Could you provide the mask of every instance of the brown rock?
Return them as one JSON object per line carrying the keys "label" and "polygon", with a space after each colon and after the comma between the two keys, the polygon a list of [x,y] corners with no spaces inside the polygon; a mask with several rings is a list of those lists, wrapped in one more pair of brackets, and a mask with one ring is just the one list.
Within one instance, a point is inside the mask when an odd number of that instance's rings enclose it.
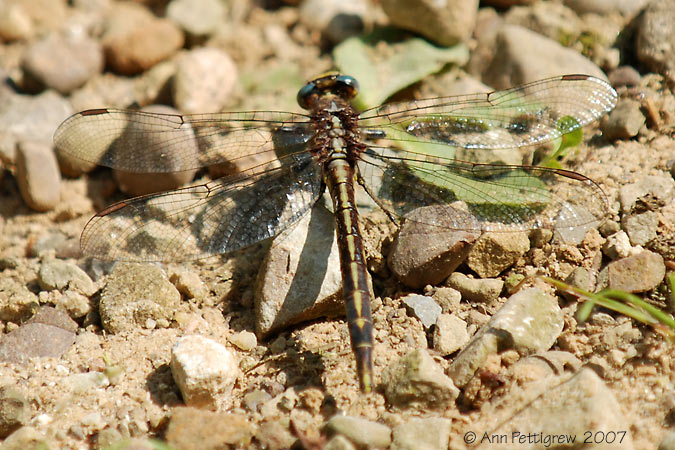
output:
{"label": "brown rock", "polygon": [[47,211],[53,209],[60,200],[60,187],[61,179],[57,161],[55,156],[51,149],[45,145],[35,142],[23,142],[18,146],[16,164],[16,176],[22,198],[30,208],[39,211]]}
{"label": "brown rock", "polygon": [[530,249],[530,242],[525,232],[503,233],[498,233],[484,233],[474,245],[468,255],[467,263],[471,269],[481,277],[494,277],[500,274],[504,270],[512,265],[523,255]]}
{"label": "brown rock", "polygon": [[665,276],[665,266],[663,257],[659,254],[648,251],[644,251],[635,255],[615,261],[609,264],[599,273],[599,287],[605,287],[622,290],[633,293],[645,292],[653,289],[661,283]]}

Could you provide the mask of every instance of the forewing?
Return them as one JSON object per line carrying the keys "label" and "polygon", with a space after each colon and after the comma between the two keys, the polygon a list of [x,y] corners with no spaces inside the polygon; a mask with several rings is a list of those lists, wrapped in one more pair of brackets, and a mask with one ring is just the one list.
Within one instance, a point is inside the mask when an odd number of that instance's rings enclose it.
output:
{"label": "forewing", "polygon": [[235,251],[276,235],[302,217],[312,206],[322,192],[321,171],[309,154],[301,153],[281,160],[280,167],[244,176],[222,178],[203,185],[139,197],[114,204],[92,218],[86,226],[81,238],[81,248],[86,255],[108,260],[147,261],[186,261]]}

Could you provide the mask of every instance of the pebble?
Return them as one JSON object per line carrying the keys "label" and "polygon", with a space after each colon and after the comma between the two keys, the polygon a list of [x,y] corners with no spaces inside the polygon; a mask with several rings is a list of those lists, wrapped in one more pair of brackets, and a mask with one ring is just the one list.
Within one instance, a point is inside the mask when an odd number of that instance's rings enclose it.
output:
{"label": "pebble", "polygon": [[608,73],[608,78],[612,86],[616,88],[623,87],[632,87],[640,85],[640,73],[636,69],[631,66],[620,66]]}
{"label": "pebble", "polygon": [[124,75],[134,75],[144,71],[170,56],[184,45],[184,39],[181,29],[170,20],[153,16],[146,8],[138,4],[128,3],[116,3],[109,13],[106,22],[106,30],[102,39],[107,65],[117,72]]}
{"label": "pebble", "polygon": [[355,450],[358,448],[353,444],[345,437],[341,435],[336,435],[329,439],[323,448],[323,450]]}
{"label": "pebble", "polygon": [[165,438],[169,447],[179,449],[213,449],[236,448],[247,448],[250,444],[255,431],[254,425],[242,414],[207,411],[192,407],[179,407],[171,409],[169,422],[166,429]]}
{"label": "pebble", "polygon": [[483,365],[489,356],[508,349],[515,349],[521,356],[548,350],[553,344],[562,331],[564,323],[562,314],[557,299],[536,288],[529,288],[512,295],[507,301],[473,337],[451,364],[448,370],[448,374],[457,386],[463,387],[470,381],[476,370]]}
{"label": "pebble", "polygon": [[[12,94],[6,94],[0,90],[0,121],[3,125],[3,131],[14,137],[17,142],[27,141],[39,143],[51,147],[53,134],[58,125],[72,113],[72,109],[67,100],[51,89],[35,96]],[[30,116],[29,122],[25,119]]]}
{"label": "pebble", "polygon": [[648,0],[564,0],[564,4],[580,15],[591,13],[601,15],[609,15],[618,12],[625,16],[632,16],[642,9]]}
{"label": "pebble", "polygon": [[432,296],[436,303],[440,305],[444,314],[452,313],[459,311],[460,304],[461,300],[461,296],[460,292],[453,288],[447,287],[438,287]]}
{"label": "pebble", "polygon": [[324,426],[325,430],[329,435],[338,434],[346,437],[358,447],[375,448],[387,448],[391,443],[391,429],[386,425],[357,417],[352,417],[344,415],[336,415],[329,419]]}
{"label": "pebble", "polygon": [[0,279],[0,320],[10,322],[23,322],[35,313],[39,306],[38,297],[33,293],[23,284],[13,278],[2,276]]}
{"label": "pebble", "polygon": [[502,291],[504,286],[504,281],[500,279],[477,279],[471,278],[459,272],[455,272],[446,280],[446,284],[452,288],[456,289],[460,293],[461,297],[469,301],[476,302],[489,302],[497,299]]}
{"label": "pebble", "polygon": [[90,371],[92,372],[75,373],[62,378],[59,383],[61,388],[65,391],[77,394],[89,394],[92,390],[109,387],[110,383],[105,373],[97,371]]}
{"label": "pebble", "polygon": [[675,0],[651,0],[647,5],[637,22],[636,54],[639,61],[652,71],[664,74],[672,82],[675,78]]}
{"label": "pebble", "polygon": [[60,200],[61,180],[58,164],[55,155],[49,147],[39,142],[24,141],[19,144],[16,157],[16,178],[22,198],[31,209],[42,212],[55,208]]}
{"label": "pebble", "polygon": [[631,245],[627,232],[620,230],[607,237],[607,241],[603,244],[602,249],[603,254],[612,260],[615,260],[629,256],[635,251]]}
{"label": "pebble", "polygon": [[342,285],[338,251],[334,228],[334,216],[324,207],[318,205],[289,231],[273,239],[270,249],[261,266],[255,290],[256,329],[259,336],[267,336],[275,331],[296,323],[336,313],[343,314]]}
{"label": "pebble", "polygon": [[455,315],[447,314],[442,314],[436,322],[436,326],[434,330],[433,339],[433,347],[441,356],[448,356],[460,349],[469,342],[470,337],[467,331],[467,323]]}
{"label": "pebble", "polygon": [[[564,282],[570,285],[590,292],[594,291],[596,281],[594,273],[583,267],[575,267],[571,273],[565,278]],[[562,291],[561,295],[571,301],[577,300],[577,296]]]}
{"label": "pebble", "polygon": [[27,400],[23,394],[13,386],[4,385],[0,387],[0,439],[4,439],[26,423],[29,417],[29,412],[30,408]]}
{"label": "pebble", "polygon": [[265,391],[260,389],[257,389],[244,395],[243,399],[243,403],[248,410],[252,412],[258,412],[261,406],[272,399],[271,395]]}
{"label": "pebble", "polygon": [[619,191],[619,199],[623,213],[630,213],[636,206],[636,202],[640,199],[647,196],[653,197],[654,201],[657,203],[667,204],[675,193],[675,180],[671,177],[664,175],[665,176],[653,175],[649,175],[642,178],[635,183],[628,184],[621,187]]}
{"label": "pebble", "polygon": [[443,2],[439,2],[431,0],[424,0],[412,3],[404,0],[386,0],[381,2],[382,8],[389,18],[392,25],[416,32],[442,46],[451,46],[468,39],[473,31],[478,10],[478,0],[450,0]]}
{"label": "pebble", "polygon": [[263,422],[255,435],[256,440],[260,443],[261,448],[280,450],[293,448],[294,443],[298,440],[296,436],[292,434],[289,428],[289,421],[282,418],[274,420]]}
{"label": "pebble", "polygon": [[516,263],[530,248],[530,242],[526,232],[502,233],[491,232],[493,233],[484,233],[475,243],[469,252],[467,259],[467,265],[477,274],[482,278],[497,276],[504,270]]}
{"label": "pebble", "polygon": [[665,266],[663,256],[646,250],[636,254],[610,263],[598,274],[598,289],[606,288],[623,290],[632,293],[647,292],[657,287],[661,282],[665,275]]}
{"label": "pebble", "polygon": [[347,1],[341,0],[307,0],[302,3],[299,10],[300,20],[304,25],[313,30],[317,30],[321,31],[323,36],[331,43],[336,44],[345,40],[350,37],[355,36],[363,32],[365,28],[368,15],[368,11],[369,7],[368,3],[362,0],[351,0]]}
{"label": "pebble", "polygon": [[388,402],[399,407],[417,406],[427,408],[435,408],[442,409],[453,404],[459,393],[452,380],[444,374],[442,369],[424,349],[417,349],[389,365],[383,372],[382,379],[385,390],[385,396]]}
{"label": "pebble", "polygon": [[392,450],[414,450],[437,449],[448,449],[450,438],[451,419],[436,417],[429,418],[413,418],[406,422],[395,427],[392,434]]}
{"label": "pebble", "polygon": [[230,407],[232,400],[230,396],[233,386],[240,374],[236,358],[233,352],[224,346],[210,339],[197,335],[192,335],[179,338],[173,345],[170,366],[172,374],[186,405],[199,408],[220,409]]}
{"label": "pebble", "polygon": [[436,322],[442,311],[441,307],[436,303],[432,297],[425,296],[417,294],[409,294],[402,298],[401,301],[412,314],[415,317],[420,320],[423,326],[426,330],[430,329]]}
{"label": "pebble", "polygon": [[92,311],[92,307],[88,297],[72,290],[68,290],[55,302],[55,306],[59,309],[66,311],[69,316],[73,319],[79,319],[84,317]]}
{"label": "pebble", "polygon": [[[396,237],[389,256],[388,263],[390,268],[396,277],[405,285],[415,289],[420,289],[427,285],[437,285],[450,275],[466,258],[473,242],[478,238],[479,234],[472,232],[447,230],[427,224],[443,223],[444,217],[448,212],[443,208],[426,207],[418,209],[411,213],[401,227]],[[468,213],[463,213],[467,216],[467,220],[471,220]]]}
{"label": "pebble", "polygon": [[224,26],[226,10],[224,4],[218,0],[173,0],[167,5],[166,16],[181,27],[187,33],[193,36],[204,36],[212,34],[217,31],[219,27]]}
{"label": "pebble", "polygon": [[18,328],[0,337],[0,361],[4,361],[19,364],[26,364],[34,357],[46,357],[59,358],[75,341],[75,333],[56,326],[40,323],[29,322],[22,325]]}
{"label": "pebble", "polygon": [[148,318],[158,321],[162,319],[171,320],[180,302],[180,294],[168,280],[160,267],[148,264],[119,263],[114,268],[101,295],[99,310],[103,327],[110,333],[116,333],[144,326]]}
{"label": "pebble", "polygon": [[85,36],[69,37],[54,33],[30,45],[27,50],[22,64],[26,74],[48,88],[52,88],[65,95],[82,86],[94,75],[101,72],[103,68],[103,54],[102,49],[98,42]]}
{"label": "pebble", "polygon": [[242,332],[235,333],[229,337],[229,342],[231,343],[241,350],[246,351],[250,351],[254,349],[257,345],[257,339],[254,333],[247,331],[240,331]]}
{"label": "pebble", "polygon": [[178,58],[173,83],[173,97],[175,105],[181,112],[190,113],[219,112],[226,106],[237,83],[237,69],[233,60],[224,50],[206,47],[192,50]]}
{"label": "pebble", "polygon": [[[604,73],[594,64],[575,50],[564,47],[557,42],[520,26],[510,25],[504,25],[497,33],[495,56],[486,71],[483,81],[497,89],[502,89],[537,80],[566,73],[583,73],[605,79]],[[522,42],[528,42],[528,51],[523,51]]]}
{"label": "pebble", "polygon": [[208,294],[208,289],[197,273],[183,268],[172,267],[169,280],[183,296],[189,299],[204,299]]}
{"label": "pebble", "polygon": [[72,289],[87,296],[91,296],[98,290],[96,286],[89,276],[81,269],[77,265],[58,259],[52,259],[42,263],[38,275],[38,282],[42,290],[61,290]]}
{"label": "pebble", "polygon": [[646,244],[650,241],[657,237],[657,233],[659,230],[660,220],[659,218],[660,214],[654,211],[647,211],[641,214],[629,215],[622,218],[621,224],[627,235],[631,244],[635,246],[641,246]]}
{"label": "pebble", "polygon": [[8,41],[19,40],[27,40],[35,36],[44,35],[61,28],[67,17],[67,7],[66,2],[62,1],[38,0],[5,0],[0,11],[0,35],[3,39]]}
{"label": "pebble", "polygon": [[[146,125],[133,123],[128,125],[124,132],[130,136],[145,130],[144,151],[148,153],[161,153],[163,165],[161,175],[136,172],[128,172],[114,169],[113,173],[120,189],[129,195],[136,196],[176,189],[192,181],[199,165],[197,159],[198,150],[192,127],[188,125],[182,125],[179,132],[173,133],[147,133]],[[176,109],[163,105],[150,105],[141,109],[142,111],[166,114],[180,114]],[[132,146],[128,146],[122,151],[117,152],[118,158],[124,158],[126,154],[131,158],[133,153],[140,150]],[[97,145],[100,150],[104,150],[103,145],[115,145],[114,141],[106,139]],[[97,155],[99,150],[94,150]],[[175,171],[179,169],[191,169]]]}
{"label": "pebble", "polygon": [[629,99],[621,99],[613,111],[609,115],[607,120],[603,122],[602,129],[608,139],[612,140],[625,139],[629,139],[636,136],[644,124],[646,120],[641,111],[641,106],[639,102]]}
{"label": "pebble", "polygon": [[[3,449],[11,450],[30,449],[39,449],[47,447],[47,443],[54,439],[52,438],[48,438],[41,433],[36,428],[29,426],[23,426],[15,431],[4,440],[2,444]],[[35,424],[39,426],[41,424]]]}

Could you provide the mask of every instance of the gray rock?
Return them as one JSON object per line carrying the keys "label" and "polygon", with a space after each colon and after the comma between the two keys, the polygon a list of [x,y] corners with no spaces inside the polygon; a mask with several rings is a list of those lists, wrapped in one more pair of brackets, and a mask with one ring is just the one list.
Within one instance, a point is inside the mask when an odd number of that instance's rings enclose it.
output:
{"label": "gray rock", "polygon": [[56,90],[63,94],[67,94],[81,86],[95,74],[101,72],[103,68],[103,54],[102,49],[98,42],[85,36],[68,37],[54,33],[31,45],[27,50],[23,63],[23,67],[27,74],[45,86]]}
{"label": "gray rock", "polygon": [[4,439],[27,422],[29,411],[29,406],[27,400],[22,393],[12,386],[6,385],[0,388],[0,438]]}
{"label": "gray rock", "polygon": [[646,250],[639,253],[613,262],[607,265],[598,275],[598,289],[607,288],[623,290],[632,293],[646,292],[654,288],[660,284],[665,275],[665,266],[663,256]]}
{"label": "gray rock", "polygon": [[407,217],[394,241],[388,260],[389,266],[392,271],[401,282],[410,287],[418,289],[428,285],[436,285],[449,276],[466,258],[473,243],[480,234],[473,232],[447,230],[430,224],[443,221],[444,210],[438,211],[432,207],[418,209]]}
{"label": "gray rock", "polygon": [[635,246],[644,245],[653,239],[656,238],[659,227],[659,214],[654,211],[647,211],[641,214],[624,216],[622,219],[622,226],[629,238],[631,244]]}
{"label": "gray rock", "polygon": [[246,331],[242,331],[237,333],[232,334],[229,338],[229,342],[236,346],[238,348],[244,351],[249,351],[253,349],[257,346],[257,339],[254,333]]}
{"label": "gray rock", "polygon": [[22,322],[35,313],[39,306],[38,299],[36,295],[27,289],[25,285],[19,282],[15,278],[9,277],[0,277],[0,321]]}
{"label": "gray rock", "polygon": [[474,279],[456,271],[447,279],[446,284],[460,292],[462,298],[475,302],[488,302],[497,299],[502,291],[504,284],[503,280],[499,279]]}
{"label": "gray rock", "polygon": [[438,287],[432,296],[436,302],[436,303],[440,305],[444,314],[452,313],[459,311],[459,308],[461,300],[461,293],[457,290],[453,288],[447,287]]}
{"label": "gray rock", "polygon": [[413,316],[419,319],[423,326],[427,330],[436,323],[437,319],[442,311],[441,307],[431,297],[415,294],[409,294],[402,298],[401,301],[407,308],[411,312]]}
{"label": "gray rock", "polygon": [[[568,39],[573,40],[579,36],[584,28],[583,22],[575,12],[561,3],[541,2],[537,2],[529,7],[523,8],[512,8],[505,13],[504,18],[505,24],[520,26],[559,43],[561,35]],[[600,39],[599,35],[595,39]]]}
{"label": "gray rock", "polygon": [[177,61],[175,74],[173,80],[173,96],[176,107],[182,112],[189,113],[218,112],[222,110],[227,104],[237,82],[237,68],[230,56],[222,49],[206,47],[193,50],[181,56]]}
{"label": "gray rock", "polygon": [[604,122],[602,128],[607,138],[611,140],[624,139],[629,139],[637,135],[642,126],[644,125],[646,120],[640,109],[640,103],[634,100],[628,99],[622,99],[608,116],[608,120]]}
{"label": "gray rock", "polygon": [[56,327],[62,329],[71,333],[75,333],[79,326],[68,316],[62,312],[52,307],[42,306],[30,320],[26,323],[37,323]]}
{"label": "gray rock", "polygon": [[3,125],[4,131],[14,136],[18,142],[25,141],[38,142],[48,146],[52,146],[52,139],[54,131],[73,111],[68,101],[55,92],[50,90],[35,96],[10,94],[0,90],[0,121]]}
{"label": "gray rock", "polygon": [[675,78],[675,0],[653,0],[648,3],[638,23],[636,47],[636,53],[639,60],[653,71],[664,74],[672,82]]}
{"label": "gray rock", "polygon": [[504,270],[512,265],[530,249],[530,242],[525,232],[504,233],[492,232],[488,232],[483,234],[473,246],[468,254],[467,261],[468,266],[482,278],[497,276]]}
{"label": "gray rock", "polygon": [[242,414],[216,412],[190,407],[178,407],[171,410],[171,417],[165,433],[165,439],[170,448],[220,449],[229,448],[248,448],[250,444],[255,431],[254,426],[248,418]]}
{"label": "gray rock", "polygon": [[341,415],[335,415],[325,423],[325,430],[329,435],[338,434],[346,437],[359,447],[376,448],[387,448],[391,443],[391,429],[386,425],[360,418]]}
{"label": "gray rock", "polygon": [[457,386],[465,386],[473,376],[476,370],[483,365],[489,355],[512,348],[522,355],[527,355],[540,351],[548,350],[555,341],[561,332],[564,324],[562,315],[557,299],[536,288],[530,288],[519,292],[510,297],[502,307],[475,335],[455,359],[448,370],[448,374]]}
{"label": "gray rock", "polygon": [[[591,369],[584,368],[568,381],[550,386],[546,389],[537,389],[536,385],[530,395],[526,392],[520,396],[523,400],[507,411],[503,411],[503,405],[494,407],[484,413],[498,421],[500,425],[490,432],[495,435],[518,433],[515,439],[526,438],[529,433],[545,436],[559,435],[574,436],[576,442],[583,442],[589,431],[602,432],[605,439],[609,436],[614,436],[613,442],[603,441],[609,445],[600,445],[604,448],[621,449],[632,449],[633,445],[629,423],[622,413],[621,408],[613,393]],[[625,431],[627,433],[616,436],[617,431]],[[568,414],[573,410],[575,414]]]}
{"label": "gray rock", "polygon": [[261,266],[255,289],[256,329],[259,336],[266,336],[275,331],[300,322],[344,311],[342,299],[342,285],[337,244],[334,229],[334,217],[325,207],[318,205],[288,233],[275,238]]}
{"label": "gray rock", "polygon": [[70,102],[76,111],[98,108],[102,105],[113,108],[118,108],[122,109],[131,107],[136,102],[140,104],[152,104],[154,99],[145,97],[139,98],[142,92],[137,86],[149,76],[147,72],[139,77],[133,78],[118,76],[107,72],[102,75],[96,75],[87,82],[83,87],[72,92],[70,96]]}
{"label": "gray rock", "polygon": [[603,254],[612,260],[615,260],[629,256],[634,252],[633,247],[632,247],[628,236],[625,231],[621,230],[609,236],[608,236],[606,241],[602,248]]}
{"label": "gray rock", "polygon": [[[575,50],[563,47],[559,43],[519,26],[504,25],[497,34],[496,49],[496,55],[487,69],[483,80],[495,88],[501,89],[557,75],[568,73],[582,73],[591,75],[601,78],[605,78],[604,74],[598,67]],[[528,51],[523,51],[523,42],[528,42]]]}
{"label": "gray rock", "polygon": [[632,16],[640,11],[647,2],[649,0],[565,0],[564,4],[572,9],[580,15],[591,13],[602,15],[608,15],[612,13],[618,12],[626,16]]}
{"label": "gray rock", "polygon": [[84,271],[74,264],[58,259],[54,259],[42,262],[38,275],[38,282],[41,288],[45,290],[61,290],[72,289],[88,296],[92,295],[97,291],[97,287],[88,275]]}
{"label": "gray rock", "polygon": [[172,0],[167,7],[166,16],[181,26],[181,28],[191,35],[196,36],[204,36],[214,33],[221,26],[226,26],[224,23],[226,10],[224,4],[218,0]]}
{"label": "gray rock", "polygon": [[641,199],[648,196],[653,198],[654,203],[659,204],[667,204],[675,193],[675,181],[672,177],[666,176],[647,175],[635,183],[629,184],[622,186],[619,192],[619,199],[622,211],[627,214],[636,207],[636,202]]}
{"label": "gray rock", "polygon": [[215,410],[231,407],[232,402],[231,391],[240,373],[236,358],[233,352],[219,343],[199,335],[184,336],[177,340],[172,349],[170,366],[173,377],[180,391],[186,405],[201,408],[207,408]]}
{"label": "gray rock", "polygon": [[391,450],[413,450],[436,449],[445,449],[449,446],[451,419],[436,417],[428,418],[413,418],[402,424],[397,426],[393,430],[393,436]]}
{"label": "gray rock", "polygon": [[154,321],[171,320],[180,302],[180,294],[173,285],[169,282],[161,269],[157,265],[121,263],[115,266],[101,295],[99,310],[103,326],[109,332],[113,334],[140,326],[145,326],[149,319]]}
{"label": "gray rock", "polygon": [[394,362],[385,369],[382,375],[382,379],[385,390],[385,396],[388,402],[396,406],[404,407],[409,406],[416,406],[442,409],[454,403],[459,394],[459,390],[455,386],[450,378],[445,375],[442,369],[424,349],[417,349]]}
{"label": "gray rock", "polygon": [[445,356],[449,355],[462,348],[465,344],[469,342],[470,337],[467,331],[467,326],[466,322],[454,315],[448,314],[442,314],[437,321],[433,336],[433,347],[440,355]]}
{"label": "gray rock", "polygon": [[38,211],[48,211],[54,208],[60,200],[61,180],[58,164],[55,156],[51,149],[45,145],[37,142],[26,142],[19,143],[17,152],[16,167],[16,178],[22,198],[31,209]]}
{"label": "gray rock", "polygon": [[393,25],[414,31],[443,46],[450,46],[466,40],[470,37],[475,24],[478,7],[478,1],[474,0],[466,1],[447,1],[442,3],[424,0],[416,2],[400,0],[386,0],[381,3],[383,9]]}
{"label": "gray rock", "polygon": [[[594,274],[584,267],[577,267],[563,280],[569,285],[580,288],[589,292],[593,292],[596,282]],[[577,297],[571,294],[564,292],[561,294],[569,300],[575,300]]]}
{"label": "gray rock", "polygon": [[32,357],[46,357],[59,358],[75,341],[75,334],[58,327],[41,323],[25,323],[17,329],[0,337],[0,360],[18,364],[27,364]]}
{"label": "gray rock", "polygon": [[608,74],[608,78],[611,85],[616,88],[623,87],[623,86],[630,87],[639,86],[641,77],[639,73],[636,69],[631,66],[620,66]]}
{"label": "gray rock", "polygon": [[301,22],[306,26],[311,29],[320,31],[324,37],[333,43],[338,43],[352,36],[358,35],[364,31],[368,17],[368,11],[369,7],[368,3],[362,0],[351,0],[347,1],[335,0],[328,1],[324,0],[310,0],[302,2],[299,13]]}

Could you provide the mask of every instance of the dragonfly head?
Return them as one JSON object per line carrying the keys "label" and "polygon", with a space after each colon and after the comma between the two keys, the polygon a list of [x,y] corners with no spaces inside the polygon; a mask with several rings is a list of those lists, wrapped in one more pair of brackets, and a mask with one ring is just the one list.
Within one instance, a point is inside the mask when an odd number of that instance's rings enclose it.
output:
{"label": "dragonfly head", "polygon": [[355,78],[334,72],[319,76],[312,80],[299,90],[297,97],[298,104],[304,109],[309,110],[319,97],[330,93],[338,96],[346,100],[350,100],[356,96],[359,88],[358,83]]}

